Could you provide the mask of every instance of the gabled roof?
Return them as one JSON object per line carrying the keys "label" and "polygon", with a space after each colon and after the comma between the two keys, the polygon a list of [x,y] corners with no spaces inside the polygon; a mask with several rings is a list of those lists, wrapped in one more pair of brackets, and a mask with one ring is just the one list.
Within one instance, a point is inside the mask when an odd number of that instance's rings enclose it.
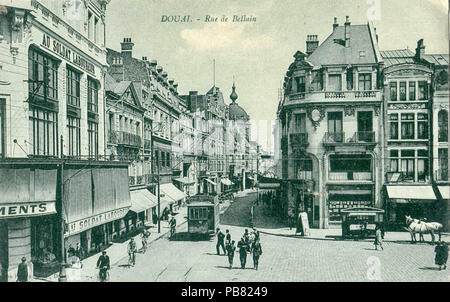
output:
{"label": "gabled roof", "polygon": [[394,65],[408,63],[415,63],[415,58],[414,60],[415,53],[412,51],[408,49],[401,49],[399,50],[392,50],[380,51],[382,57],[384,61],[385,67],[388,67]]}
{"label": "gabled roof", "polygon": [[[365,25],[350,25],[350,43],[349,47],[345,47],[345,30],[344,26],[338,26],[326,40],[308,57],[308,61],[315,65],[336,65],[373,64],[378,63],[377,55],[376,52],[377,46],[375,45],[376,41],[376,37],[373,37],[368,23]],[[364,56],[359,55],[363,50]]]}

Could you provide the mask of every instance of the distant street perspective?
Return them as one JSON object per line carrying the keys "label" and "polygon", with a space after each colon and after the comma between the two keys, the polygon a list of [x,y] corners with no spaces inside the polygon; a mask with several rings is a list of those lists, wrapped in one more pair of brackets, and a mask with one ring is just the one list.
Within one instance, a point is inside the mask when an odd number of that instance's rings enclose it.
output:
{"label": "distant street perspective", "polygon": [[341,1],[209,0],[0,0],[0,282],[240,282],[365,281],[369,282],[450,281],[448,262],[450,235],[449,106],[448,1],[401,0]]}

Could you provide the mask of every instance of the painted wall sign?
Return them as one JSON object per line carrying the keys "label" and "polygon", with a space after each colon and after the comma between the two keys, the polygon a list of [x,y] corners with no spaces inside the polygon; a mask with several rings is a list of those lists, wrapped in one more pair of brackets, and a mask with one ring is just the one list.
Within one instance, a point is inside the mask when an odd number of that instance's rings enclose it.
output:
{"label": "painted wall sign", "polygon": [[61,42],[55,39],[44,33],[41,45],[53,52],[64,59],[74,64],[90,74],[95,76],[95,69],[94,64],[90,63],[85,57],[72,50],[72,49]]}
{"label": "painted wall sign", "polygon": [[0,218],[10,218],[23,217],[43,215],[54,214],[56,213],[55,202],[38,202],[36,203],[26,203],[10,204],[0,205]]}
{"label": "painted wall sign", "polygon": [[114,210],[104,213],[93,216],[73,222],[69,223],[65,236],[70,236],[84,231],[97,226],[122,218],[126,215],[129,210],[129,207]]}

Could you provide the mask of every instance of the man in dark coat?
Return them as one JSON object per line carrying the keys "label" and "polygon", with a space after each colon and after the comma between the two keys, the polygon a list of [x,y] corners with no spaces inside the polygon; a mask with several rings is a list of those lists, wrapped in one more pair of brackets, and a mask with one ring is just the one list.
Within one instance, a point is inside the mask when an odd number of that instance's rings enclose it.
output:
{"label": "man in dark coat", "polygon": [[97,262],[97,268],[101,269],[100,270],[100,276],[101,280],[105,280],[106,278],[106,273],[110,268],[110,261],[109,257],[106,253],[106,251],[102,251],[102,254],[99,258]]}
{"label": "man in dark coat", "polygon": [[259,238],[255,241],[253,248],[253,261],[255,270],[258,270],[259,260],[260,257],[262,253],[262,248],[260,243]]}
{"label": "man in dark coat", "polygon": [[28,267],[26,261],[26,257],[23,257],[21,262],[18,267],[17,277],[17,281],[20,282],[27,282],[28,280]]}
{"label": "man in dark coat", "polygon": [[244,237],[243,236],[239,242],[238,242],[237,246],[239,249],[240,260],[242,269],[245,269],[246,262],[247,256],[248,246]]}
{"label": "man in dark coat", "polygon": [[224,242],[225,236],[222,231],[221,232],[219,228],[216,229],[217,233],[217,239],[216,250],[218,255],[220,255],[220,247],[222,247],[225,255],[226,253]]}
{"label": "man in dark coat", "polygon": [[227,244],[227,252],[229,264],[229,269],[232,269],[234,256],[236,248],[235,243],[235,241],[234,240]]}

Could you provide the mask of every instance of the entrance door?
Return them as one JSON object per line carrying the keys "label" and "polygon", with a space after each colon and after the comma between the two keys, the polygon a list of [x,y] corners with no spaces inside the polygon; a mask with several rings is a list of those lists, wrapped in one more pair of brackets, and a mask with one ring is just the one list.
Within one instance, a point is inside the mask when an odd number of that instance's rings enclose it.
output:
{"label": "entrance door", "polygon": [[373,129],[372,111],[368,111],[366,112],[358,112],[357,115],[357,124],[358,130],[357,137],[358,141],[369,142],[374,142]]}
{"label": "entrance door", "polygon": [[8,226],[6,221],[2,220],[0,220],[0,282],[6,282],[7,280],[8,268],[8,259],[9,255],[8,250]]}

